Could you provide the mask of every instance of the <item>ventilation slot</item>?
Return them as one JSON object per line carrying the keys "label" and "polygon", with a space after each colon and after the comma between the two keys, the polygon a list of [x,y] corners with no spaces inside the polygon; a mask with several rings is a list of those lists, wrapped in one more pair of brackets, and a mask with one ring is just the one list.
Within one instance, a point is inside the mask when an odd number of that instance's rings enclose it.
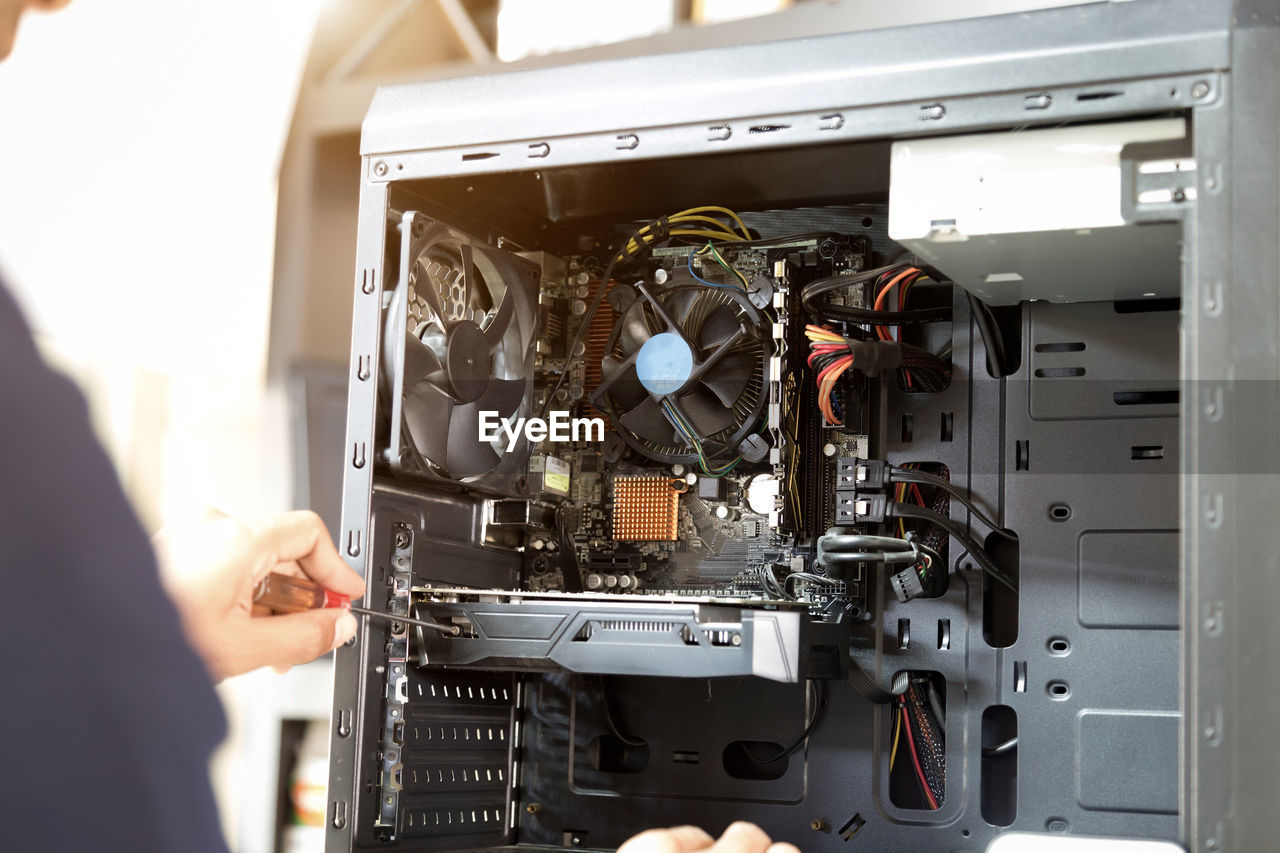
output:
{"label": "ventilation slot", "polygon": [[461,158],[463,162],[480,161],[495,158],[501,155],[497,152],[473,152],[464,154]]}
{"label": "ventilation slot", "polygon": [[[911,671],[911,687],[903,698],[903,704],[889,704],[888,724],[884,730],[883,746],[888,777],[889,801],[898,808],[909,810],[931,810],[946,802],[945,761],[947,694],[945,682],[936,671]],[[935,804],[928,801],[918,767],[923,767],[923,775],[928,777]],[[898,739],[896,761],[890,759],[894,749],[895,733]],[[918,753],[918,757],[911,755],[912,747]]]}
{"label": "ventilation slot", "polygon": [[1113,399],[1116,405],[1124,406],[1145,405],[1177,405],[1180,400],[1180,393],[1178,389],[1163,389],[1159,390],[1125,391],[1113,392]]}
{"label": "ventilation slot", "polygon": [[981,815],[989,823],[996,826],[1010,826],[1016,817],[1017,791],[1017,766],[1018,726],[1016,713],[1008,706],[998,705],[986,708],[982,716],[981,731],[982,751],[980,797]]}
{"label": "ventilation slot", "polygon": [[[997,648],[1011,647],[1017,640],[1019,629],[1019,595],[1003,584],[993,580],[984,572],[982,576],[983,602],[983,636],[988,645]],[[985,542],[986,549],[999,569],[1016,584],[1020,574],[1020,543],[992,532]],[[965,569],[974,568],[971,561],[965,560]]]}
{"label": "ventilation slot", "polygon": [[861,829],[865,825],[866,821],[861,817],[860,813],[855,813],[840,829],[838,834],[846,842],[850,841]]}
{"label": "ventilation slot", "polygon": [[1024,471],[1029,470],[1029,441],[1025,440],[1020,440],[1015,443],[1015,470]]}
{"label": "ventilation slot", "polygon": [[650,756],[649,746],[641,740],[637,745],[628,744],[614,735],[599,735],[590,742],[587,752],[589,760],[593,768],[604,773],[631,774],[642,772],[648,765]]}
{"label": "ventilation slot", "polygon": [[791,125],[781,124],[763,124],[749,127],[749,133],[753,134],[770,133],[788,129]]}
{"label": "ventilation slot", "polygon": [[1082,367],[1057,367],[1053,368],[1039,368],[1034,371],[1035,378],[1068,378],[1077,377],[1085,375],[1085,369]]}
{"label": "ventilation slot", "polygon": [[1075,99],[1079,102],[1098,101],[1123,96],[1123,91],[1098,91],[1078,94]]}
{"label": "ventilation slot", "polygon": [[944,412],[941,414],[940,427],[940,442],[953,442],[954,412]]}
{"label": "ventilation slot", "polygon": [[1162,445],[1150,445],[1146,446],[1131,446],[1131,459],[1136,460],[1158,460],[1164,458],[1164,449]]}
{"label": "ventilation slot", "polygon": [[901,444],[908,444],[912,442],[913,438],[913,414],[904,412],[901,416]]}
{"label": "ventilation slot", "polygon": [[1035,351],[1038,353],[1054,353],[1077,352],[1084,351],[1087,345],[1083,342],[1060,342],[1054,343],[1035,344]]}
{"label": "ventilation slot", "polygon": [[722,767],[731,778],[750,780],[765,781],[775,780],[782,777],[788,769],[790,757],[782,758],[778,757],[788,748],[779,743],[767,741],[740,741],[730,742],[722,752]]}

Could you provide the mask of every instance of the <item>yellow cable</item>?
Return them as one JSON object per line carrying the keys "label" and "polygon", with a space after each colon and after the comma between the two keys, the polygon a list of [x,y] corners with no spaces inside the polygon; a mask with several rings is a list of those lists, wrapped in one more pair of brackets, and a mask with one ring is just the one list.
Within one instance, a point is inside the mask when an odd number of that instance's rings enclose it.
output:
{"label": "yellow cable", "polygon": [[752,239],[749,231],[739,216],[733,211],[727,208],[720,206],[702,206],[679,212],[676,216],[700,213],[718,213],[726,216],[734,221],[743,235],[744,239],[748,240]]}
{"label": "yellow cable", "polygon": [[672,224],[699,222],[708,223],[717,227],[725,231],[728,240],[741,241],[742,239],[739,235],[733,232],[729,227],[719,220],[709,216],[699,215],[684,216],[670,217],[667,221]]}
{"label": "yellow cable", "polygon": [[[715,232],[703,229],[673,229],[669,232],[671,236],[694,236],[706,239],[726,239],[726,234],[719,232]],[[641,247],[634,239],[628,241],[624,249],[625,255],[632,255],[639,251]],[[649,245],[648,240],[642,245]]]}
{"label": "yellow cable", "polygon": [[895,726],[890,759],[890,773],[894,767],[901,729],[901,717],[895,704],[894,711]]}

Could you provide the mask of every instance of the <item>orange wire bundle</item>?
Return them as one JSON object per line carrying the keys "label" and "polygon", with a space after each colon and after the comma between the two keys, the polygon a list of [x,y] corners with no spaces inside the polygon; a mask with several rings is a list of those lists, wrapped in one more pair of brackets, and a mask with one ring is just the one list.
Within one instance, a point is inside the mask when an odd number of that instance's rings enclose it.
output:
{"label": "orange wire bundle", "polygon": [[[818,395],[818,404],[821,412],[828,423],[839,426],[844,424],[833,412],[831,394],[837,380],[854,362],[845,338],[828,328],[811,324],[805,326],[805,333],[811,344],[811,352],[806,362],[817,371]],[[847,354],[839,355],[842,351]]]}

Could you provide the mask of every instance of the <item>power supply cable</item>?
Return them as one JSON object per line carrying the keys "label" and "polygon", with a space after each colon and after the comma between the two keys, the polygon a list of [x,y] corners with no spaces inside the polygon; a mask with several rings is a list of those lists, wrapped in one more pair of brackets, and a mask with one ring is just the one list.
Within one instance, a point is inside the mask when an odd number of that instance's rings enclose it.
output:
{"label": "power supply cable", "polygon": [[997,566],[990,556],[974,538],[966,526],[957,521],[926,508],[903,503],[889,502],[886,507],[887,516],[922,520],[945,529],[968,549],[970,554],[983,570],[993,579],[1016,593],[1019,585]]}
{"label": "power supply cable", "polygon": [[1016,542],[1018,537],[1006,531],[985,514],[963,490],[946,479],[924,471],[895,467],[890,470],[889,482],[911,483],[933,487],[946,492],[963,505],[994,533]]}
{"label": "power supply cable", "polygon": [[822,681],[816,680],[810,680],[808,684],[813,693],[814,709],[810,719],[799,737],[790,745],[781,749],[777,755],[767,758],[761,758],[755,755],[744,741],[742,750],[754,762],[760,764],[767,764],[776,762],[788,757],[801,749],[816,727],[821,718],[825,702],[825,692]]}
{"label": "power supply cable", "polygon": [[967,299],[986,352],[987,366],[991,375],[998,378],[1008,375],[1008,361],[1003,338],[990,307],[980,300],[972,293],[966,292]]}

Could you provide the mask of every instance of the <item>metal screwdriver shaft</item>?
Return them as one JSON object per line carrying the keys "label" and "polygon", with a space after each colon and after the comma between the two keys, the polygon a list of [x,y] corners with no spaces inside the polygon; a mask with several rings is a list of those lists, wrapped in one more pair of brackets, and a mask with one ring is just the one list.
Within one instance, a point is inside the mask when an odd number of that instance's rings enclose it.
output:
{"label": "metal screwdriver shaft", "polygon": [[423,627],[438,630],[449,635],[456,636],[461,633],[461,628],[455,625],[451,625],[394,614],[353,605],[349,605],[348,609],[354,613],[385,620]]}
{"label": "metal screwdriver shaft", "polygon": [[254,606],[277,614],[302,612],[306,610],[326,608],[343,608],[365,616],[437,630],[451,636],[457,636],[462,632],[460,627],[385,612],[353,605],[349,596],[328,590],[309,578],[270,571],[255,587],[253,598]]}

